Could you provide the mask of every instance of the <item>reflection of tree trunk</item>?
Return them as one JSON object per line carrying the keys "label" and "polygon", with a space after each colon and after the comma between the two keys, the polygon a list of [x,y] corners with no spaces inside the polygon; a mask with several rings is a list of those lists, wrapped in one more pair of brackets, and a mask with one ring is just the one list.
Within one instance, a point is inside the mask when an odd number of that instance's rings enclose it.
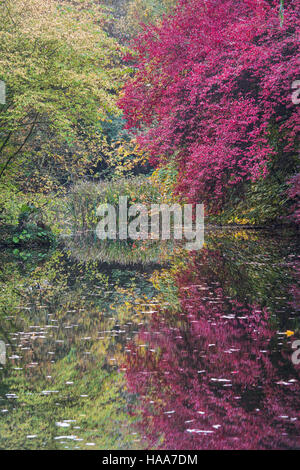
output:
{"label": "reflection of tree trunk", "polygon": [[9,133],[3,143],[0,149],[0,155],[2,151],[8,142],[12,134],[12,132],[9,132]]}
{"label": "reflection of tree trunk", "polygon": [[26,144],[32,134],[33,131],[37,121],[38,115],[38,113],[37,113],[32,124],[28,133],[22,144],[19,147],[8,159],[5,164],[0,173],[0,180],[8,166],[12,161],[21,151]]}

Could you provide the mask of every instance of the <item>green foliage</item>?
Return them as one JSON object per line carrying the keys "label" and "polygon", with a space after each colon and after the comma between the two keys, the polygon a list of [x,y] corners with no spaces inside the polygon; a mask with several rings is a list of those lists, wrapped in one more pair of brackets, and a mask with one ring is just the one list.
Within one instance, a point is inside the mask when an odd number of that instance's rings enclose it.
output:
{"label": "green foliage", "polygon": [[105,16],[99,5],[89,5],[85,2],[68,4],[49,0],[5,0],[0,3],[0,78],[6,85],[6,103],[0,106],[0,179],[7,178],[9,190],[0,191],[5,217],[15,220],[18,215],[18,192],[45,194],[62,190],[64,185],[68,184],[92,169],[103,156],[102,149],[106,147],[106,138],[102,131],[102,124],[110,120],[110,116],[119,114],[115,102],[122,80],[126,79],[126,70],[120,59],[125,50],[103,31]]}
{"label": "green foliage", "polygon": [[25,1],[19,0],[13,2],[8,0],[1,3],[0,14],[1,20],[1,65],[0,74],[7,87],[7,103],[2,110],[2,133],[21,131],[20,126],[29,126],[28,120],[34,121],[34,116],[39,116],[38,121],[43,120],[55,131],[57,136],[69,143],[73,141],[76,135],[76,126],[79,121],[93,126],[101,120],[105,120],[108,112],[115,112],[114,95],[120,82],[121,69],[118,65],[121,50],[114,41],[106,36],[94,19],[93,12],[66,7],[50,0],[43,2],[36,0]]}
{"label": "green foliage", "polygon": [[142,25],[151,23],[154,24],[160,20],[164,14],[169,13],[176,4],[176,0],[129,0],[124,7],[124,15],[119,20],[115,28],[116,32],[115,33],[119,38],[127,41],[135,36],[142,31]]}
{"label": "green foliage", "polygon": [[142,29],[142,24],[154,23],[160,20],[164,14],[171,11],[172,7],[176,4],[176,0],[102,0],[102,4],[104,7],[107,14],[105,25],[105,29],[109,34],[117,39],[119,43],[123,44],[130,43],[130,40],[136,36]]}
{"label": "green foliage", "polygon": [[141,203],[146,205],[160,201],[161,195],[158,189],[151,183],[150,179],[141,176],[134,178],[125,178],[97,183],[80,182],[72,187],[66,196],[65,201],[65,219],[66,227],[74,231],[81,230],[95,229],[97,223],[99,219],[96,215],[96,210],[100,204],[108,203],[116,207],[119,201],[119,196],[127,196],[128,200],[128,205],[135,203]]}
{"label": "green foliage", "polygon": [[28,224],[24,228],[16,229],[12,238],[13,243],[18,246],[26,246],[28,247],[34,245],[44,245],[48,246],[55,242],[54,237],[49,229],[39,227],[33,224]]}
{"label": "green foliage", "polygon": [[278,178],[278,174],[270,173],[267,177],[258,179],[257,181],[244,184],[243,193],[243,197],[241,197],[240,187],[237,191],[232,191],[228,201],[220,215],[210,217],[209,220],[224,224],[237,224],[254,225],[258,226],[262,225],[266,226],[274,224],[280,224],[284,222],[284,218],[288,215],[291,202],[288,197],[287,192],[286,175],[282,174],[282,178]]}

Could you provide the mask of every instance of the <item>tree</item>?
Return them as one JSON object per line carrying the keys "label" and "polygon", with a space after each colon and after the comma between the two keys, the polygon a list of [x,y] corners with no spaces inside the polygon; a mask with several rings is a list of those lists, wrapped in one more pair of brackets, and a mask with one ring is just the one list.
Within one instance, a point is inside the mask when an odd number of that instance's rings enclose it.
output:
{"label": "tree", "polygon": [[139,128],[139,142],[152,156],[152,163],[164,163],[176,158],[179,169],[178,191],[192,201],[203,201],[212,210],[220,209],[231,192],[241,197],[246,182],[260,180],[270,172],[286,179],[296,172],[298,159],[296,136],[299,123],[298,108],[293,103],[291,97],[291,85],[296,78],[297,26],[298,5],[292,0],[285,6],[284,21],[279,20],[279,1],[237,0],[216,1],[182,0],[172,14],[168,16],[159,24],[148,26],[145,32],[138,36],[132,56],[128,56],[136,68],[136,74],[126,85],[120,102],[129,126]]}
{"label": "tree", "polygon": [[[59,162],[67,157],[68,167],[82,159],[81,165],[90,164],[91,154],[95,149],[95,142],[101,138],[101,122],[109,119],[109,113],[118,113],[115,103],[116,94],[125,71],[120,62],[122,48],[103,31],[104,16],[100,8],[84,8],[84,1],[79,6],[51,0],[3,0],[0,5],[0,78],[6,83],[7,95],[6,104],[0,106],[0,178],[7,174],[8,169],[18,174],[20,163],[30,161],[30,151],[37,151],[47,157]],[[48,149],[43,153],[43,149],[46,144]]]}

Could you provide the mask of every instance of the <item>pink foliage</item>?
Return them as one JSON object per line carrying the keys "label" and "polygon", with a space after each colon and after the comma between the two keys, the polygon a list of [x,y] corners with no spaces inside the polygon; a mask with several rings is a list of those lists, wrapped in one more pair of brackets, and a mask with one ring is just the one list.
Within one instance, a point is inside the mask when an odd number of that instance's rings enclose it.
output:
{"label": "pink foliage", "polygon": [[[299,18],[299,3],[293,0],[286,2],[283,25],[281,27],[278,13],[279,1],[253,0],[181,0],[171,16],[165,17],[161,25],[145,27],[145,31],[136,39],[134,62],[136,73],[126,86],[120,103],[129,127],[139,128],[139,143],[151,154],[153,163],[161,162],[176,154],[180,164],[180,179],[178,189],[192,201],[211,202],[215,208],[223,202],[229,188],[248,180],[254,180],[267,173],[267,163],[276,153],[276,147],[280,145],[286,158],[295,153],[295,141],[299,126],[298,107],[293,104],[291,97],[291,84],[297,77],[297,26]],[[276,136],[274,144],[274,129]]]}

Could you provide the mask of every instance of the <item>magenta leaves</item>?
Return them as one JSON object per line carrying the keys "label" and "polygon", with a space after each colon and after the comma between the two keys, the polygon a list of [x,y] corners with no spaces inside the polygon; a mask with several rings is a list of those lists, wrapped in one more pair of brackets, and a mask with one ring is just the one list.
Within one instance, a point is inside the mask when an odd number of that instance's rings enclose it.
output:
{"label": "magenta leaves", "polygon": [[194,202],[205,202],[215,209],[222,205],[230,188],[242,186],[245,181],[255,180],[267,174],[269,161],[276,157],[280,146],[282,159],[295,158],[297,129],[299,130],[299,109],[291,100],[291,84],[297,77],[297,2],[291,0],[285,7],[284,21],[281,27],[278,15],[279,2],[251,0],[238,1],[232,0],[181,0],[172,15],[165,18],[160,25],[149,26],[137,39],[134,44],[136,75],[125,87],[120,103],[129,127],[139,128],[139,143],[151,154],[153,163],[165,162],[176,153],[180,169],[178,191]]}

